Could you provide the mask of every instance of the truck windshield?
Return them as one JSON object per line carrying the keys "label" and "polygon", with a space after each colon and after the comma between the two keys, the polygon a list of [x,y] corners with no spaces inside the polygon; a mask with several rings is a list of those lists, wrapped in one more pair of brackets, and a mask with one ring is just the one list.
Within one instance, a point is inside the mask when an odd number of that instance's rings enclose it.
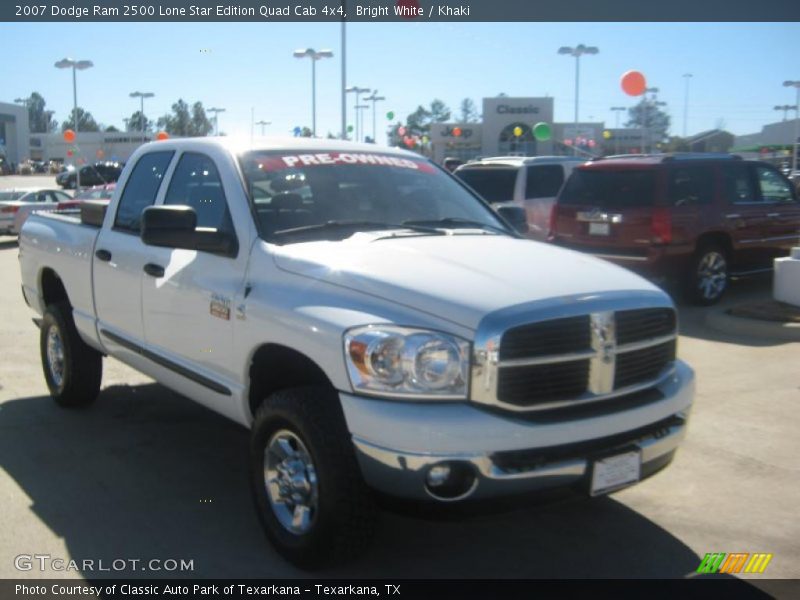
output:
{"label": "truck windshield", "polygon": [[509,233],[507,228],[492,211],[449,176],[426,160],[387,154],[358,152],[316,152],[309,154],[294,154],[290,152],[254,151],[241,155],[240,161],[256,216],[261,237],[271,242],[280,244],[317,240],[343,239],[361,231],[404,229],[416,235],[440,234],[443,229],[477,229],[483,232]]}
{"label": "truck windshield", "polygon": [[478,167],[459,170],[454,174],[476,191],[487,201],[491,203],[508,202],[513,200],[514,190],[518,169],[503,167]]}
{"label": "truck windshield", "polygon": [[603,208],[646,207],[653,205],[655,189],[655,178],[653,170],[596,170],[576,169],[568,180],[558,199],[558,204],[571,205],[589,205],[594,207]]}

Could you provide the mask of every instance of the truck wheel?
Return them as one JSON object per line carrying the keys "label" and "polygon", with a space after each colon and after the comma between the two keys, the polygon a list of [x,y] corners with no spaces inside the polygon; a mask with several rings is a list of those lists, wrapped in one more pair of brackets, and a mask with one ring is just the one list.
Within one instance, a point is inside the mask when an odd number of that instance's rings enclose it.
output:
{"label": "truck wheel", "polygon": [[267,398],[256,412],[250,447],[250,464],[252,491],[258,514],[268,538],[282,556],[297,566],[312,569],[344,561],[355,556],[367,546],[372,537],[376,513],[371,496],[362,478],[336,391],[320,387],[308,387],[279,391]]}
{"label": "truck wheel", "polygon": [[727,288],[729,274],[726,253],[722,248],[716,245],[707,245],[698,249],[690,262],[686,286],[687,295],[689,300],[697,305],[708,306],[717,303],[722,297]]}
{"label": "truck wheel", "polygon": [[40,345],[41,357],[45,379],[53,399],[62,407],[76,407],[90,405],[96,398],[99,392],[102,374],[102,355],[84,342],[80,337],[72,319],[69,306],[64,303],[58,303],[47,307],[43,317],[40,333]]}

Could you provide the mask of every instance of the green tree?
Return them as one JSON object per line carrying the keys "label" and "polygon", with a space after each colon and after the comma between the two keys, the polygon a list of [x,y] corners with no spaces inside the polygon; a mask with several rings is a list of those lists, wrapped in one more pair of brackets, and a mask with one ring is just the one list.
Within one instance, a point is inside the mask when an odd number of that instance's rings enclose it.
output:
{"label": "green tree", "polygon": [[116,127],[117,126],[111,125],[104,128],[103,131],[108,132],[117,132],[121,131]]}
{"label": "green tree", "polygon": [[643,99],[640,102],[629,109],[629,118],[625,125],[629,127],[648,130],[648,134],[647,138],[652,145],[663,142],[667,139],[668,134],[671,122],[670,116],[660,108],[653,99]]}
{"label": "green tree", "polygon": [[147,132],[151,131],[154,123],[143,114],[137,110],[126,121],[126,131],[131,132],[142,132],[142,125],[144,125],[144,131]]}
{"label": "green tree", "polygon": [[203,137],[209,135],[214,129],[213,125],[208,118],[205,110],[201,102],[198,101],[193,104],[192,109],[192,113],[190,127],[190,135],[196,137]]}
{"label": "green tree", "polygon": [[458,122],[464,124],[471,123],[475,123],[479,121],[479,116],[474,103],[470,98],[464,98],[460,105],[460,114]]}
{"label": "green tree", "polygon": [[191,118],[188,104],[182,99],[180,99],[172,105],[172,113],[163,116],[158,119],[157,124],[158,128],[166,131],[169,135],[179,137],[186,137],[190,136],[191,124]]}
{"label": "green tree", "polygon": [[[449,121],[451,117],[451,111],[440,99],[433,100],[428,108],[420,105],[417,109],[408,116],[405,124],[399,122],[392,126],[388,133],[390,145],[403,145],[403,136],[420,137],[430,134],[430,126],[435,123],[440,123]],[[402,126],[405,130],[404,136],[399,134],[399,130]]]}
{"label": "green tree", "polygon": [[76,111],[71,111],[68,119],[63,122],[61,126],[63,132],[68,129],[76,130],[74,119],[74,112],[77,112],[78,119],[78,126],[77,130],[81,132],[96,132],[101,130],[99,126],[91,114],[80,107],[77,107]]}
{"label": "green tree", "polygon": [[29,128],[31,133],[48,133],[56,131],[58,127],[58,123],[53,118],[53,111],[49,111],[45,110],[46,103],[43,97],[37,92],[33,92],[26,100],[26,104],[28,111]]}

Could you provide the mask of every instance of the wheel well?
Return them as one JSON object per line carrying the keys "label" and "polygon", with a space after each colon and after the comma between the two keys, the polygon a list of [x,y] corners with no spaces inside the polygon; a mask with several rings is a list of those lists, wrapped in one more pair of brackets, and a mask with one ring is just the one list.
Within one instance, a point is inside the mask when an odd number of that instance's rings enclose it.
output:
{"label": "wheel well", "polygon": [[44,304],[46,306],[60,302],[65,302],[69,305],[69,299],[63,283],[56,273],[51,269],[47,268],[42,271],[40,287]]}
{"label": "wheel well", "polygon": [[702,235],[697,239],[696,250],[712,244],[720,247],[724,250],[727,257],[730,258],[732,251],[732,245],[730,237],[726,233],[718,232],[710,232]]}
{"label": "wheel well", "polygon": [[276,391],[287,388],[314,385],[333,386],[323,370],[311,359],[305,355],[288,347],[276,344],[268,344],[259,348],[254,354],[250,368],[250,375],[249,406],[251,414],[255,414],[258,407],[263,400]]}

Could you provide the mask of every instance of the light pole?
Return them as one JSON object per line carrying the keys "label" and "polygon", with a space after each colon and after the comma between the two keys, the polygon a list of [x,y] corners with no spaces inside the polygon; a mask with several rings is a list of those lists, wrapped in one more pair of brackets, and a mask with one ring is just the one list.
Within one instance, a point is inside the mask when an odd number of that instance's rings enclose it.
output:
{"label": "light pole", "polygon": [[[354,93],[356,96],[356,108],[359,104],[359,100],[362,93],[368,93],[371,91],[370,88],[360,88],[356,86],[351,86],[345,89],[346,93]],[[359,114],[357,109],[355,113],[356,119],[355,125],[356,129],[355,136],[355,141],[360,141],[360,132],[358,115]]]}
{"label": "light pole", "polygon": [[[571,56],[575,57],[575,114],[574,118],[575,128],[575,136],[578,136],[577,128],[579,121],[579,95],[580,57],[585,54],[590,55],[598,54],[599,50],[597,47],[580,44],[575,47],[570,47],[564,46],[558,49],[558,54]],[[577,147],[575,149],[577,155]]]}
{"label": "light pole", "polygon": [[341,26],[341,112],[341,140],[347,140],[346,123],[347,118],[346,99],[346,20],[344,14],[346,10],[345,0],[342,0],[342,6],[343,12]]}
{"label": "light pole", "polygon": [[129,94],[130,97],[135,98],[137,97],[140,98],[140,127],[143,137],[144,142],[145,128],[144,121],[145,123],[143,108],[145,98],[149,98],[154,97],[154,93],[136,91]]}
{"label": "light pole", "polygon": [[794,137],[792,147],[793,151],[792,162],[792,172],[797,171],[798,138],[800,134],[800,80],[787,80],[782,84],[786,87],[794,87],[796,91],[796,98],[795,109],[796,113],[794,129]]}
{"label": "light pole", "polygon": [[261,136],[264,137],[265,135],[265,126],[273,124],[270,121],[262,120],[259,121],[254,124],[262,126],[261,127]]}
{"label": "light pole", "polygon": [[797,107],[793,105],[776,105],[773,110],[779,111],[783,111],[783,121],[787,121],[787,115],[788,111],[797,109]]}
{"label": "light pole", "polygon": [[[609,109],[615,113],[615,129],[618,130],[619,128],[619,120],[621,112],[627,110],[626,107],[614,106]],[[619,136],[617,132],[615,135],[615,153],[619,154],[620,150],[619,149]]]}
{"label": "light pole", "polygon": [[316,138],[316,62],[324,58],[332,58],[334,53],[330,50],[325,50],[317,51],[311,48],[295,50],[293,56],[300,59],[305,58],[310,58],[312,67],[312,136]]}
{"label": "light pole", "polygon": [[363,111],[369,108],[369,105],[365,104],[356,104],[354,107],[356,111],[357,122],[358,128],[360,132],[360,138],[356,141],[363,141],[364,136],[363,117]]}
{"label": "light pole", "polygon": [[376,104],[377,102],[385,100],[385,97],[377,95],[377,90],[374,90],[372,94],[364,99],[372,102],[372,131],[373,135],[372,136],[373,143],[377,143],[376,140]]}
{"label": "light pole", "polygon": [[[73,112],[74,130],[76,137],[79,129],[78,123],[76,70],[85,70],[94,66],[91,60],[81,60],[77,61],[69,58],[64,58],[54,64],[55,67],[61,69],[72,68],[73,90]],[[76,165],[76,191],[80,191],[80,170]]]}
{"label": "light pole", "polygon": [[682,76],[685,80],[684,110],[683,127],[683,137],[685,138],[687,135],[688,107],[689,97],[689,89],[690,81],[694,74],[686,73]]}
{"label": "light pole", "polygon": [[218,120],[218,113],[225,112],[226,108],[221,108],[214,107],[207,109],[207,112],[214,113],[214,130],[215,136],[219,135]]}

